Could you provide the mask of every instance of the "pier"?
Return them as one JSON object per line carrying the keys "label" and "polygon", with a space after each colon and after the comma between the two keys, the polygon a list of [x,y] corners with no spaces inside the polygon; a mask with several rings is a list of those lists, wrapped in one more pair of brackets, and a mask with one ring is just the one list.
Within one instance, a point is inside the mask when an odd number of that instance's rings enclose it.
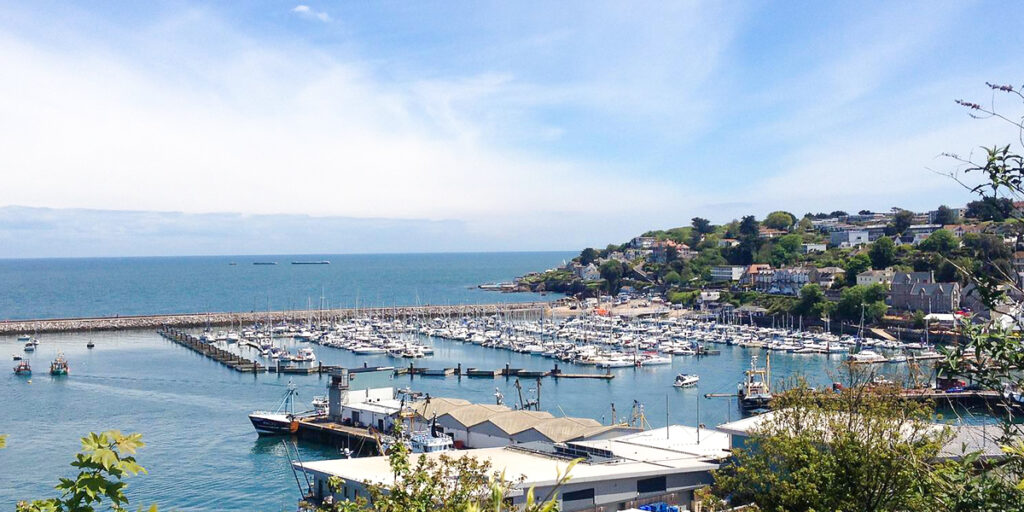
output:
{"label": "pier", "polygon": [[158,329],[159,334],[169,340],[231,368],[237,371],[247,373],[257,373],[266,371],[266,367],[255,361],[244,358],[234,353],[219,348],[211,344],[200,341],[198,337],[178,329],[170,327]]}
{"label": "pier", "polygon": [[411,306],[371,308],[342,308],[318,310],[299,310],[266,312],[234,312],[125,316],[86,318],[8,320],[0,321],[0,335],[71,332],[149,329],[244,325],[256,323],[305,322],[311,318],[334,319],[355,318],[361,316],[385,316],[391,318],[402,318],[432,316],[474,316],[515,313],[519,314],[528,313],[543,314],[554,304],[546,302],[515,303],[437,306]]}
{"label": "pier", "polygon": [[[394,368],[394,376],[405,375],[427,377],[463,377],[482,378],[515,377],[538,379],[548,377],[554,378],[611,380],[616,376],[609,371],[602,373],[566,373],[562,371],[556,362],[552,370],[531,370],[512,368],[507,363],[504,368],[494,369],[484,369],[469,367],[464,370],[461,363],[454,367],[435,369],[416,367],[411,362],[408,367]],[[328,371],[329,367],[324,366],[322,371]]]}

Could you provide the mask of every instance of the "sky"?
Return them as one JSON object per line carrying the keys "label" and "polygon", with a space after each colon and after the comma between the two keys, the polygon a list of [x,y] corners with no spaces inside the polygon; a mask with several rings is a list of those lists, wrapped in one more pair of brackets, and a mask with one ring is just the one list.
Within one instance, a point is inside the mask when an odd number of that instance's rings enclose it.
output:
{"label": "sky", "polygon": [[968,154],[980,146],[1017,140],[1007,125],[971,119],[953,100],[993,101],[984,81],[1024,83],[1023,32],[1024,9],[1016,2],[553,2],[53,2],[3,2],[0,31],[0,257],[278,253],[566,250],[624,241],[646,230],[686,225],[696,215],[718,223],[780,209],[795,212],[903,208],[927,211],[941,204],[962,205],[972,197],[943,173],[956,168],[941,152]]}

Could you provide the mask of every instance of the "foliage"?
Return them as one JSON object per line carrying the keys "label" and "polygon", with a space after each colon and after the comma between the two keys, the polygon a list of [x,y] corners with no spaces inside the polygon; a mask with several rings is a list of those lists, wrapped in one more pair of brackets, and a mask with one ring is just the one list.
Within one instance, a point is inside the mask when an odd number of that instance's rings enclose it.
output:
{"label": "foliage", "polygon": [[914,214],[912,211],[901,209],[895,212],[892,223],[889,225],[890,229],[893,234],[902,234],[912,225]]}
{"label": "foliage", "polygon": [[598,258],[598,250],[589,247],[582,250],[579,257],[579,263],[584,266],[588,265],[593,262]]}
{"label": "foliage", "polygon": [[613,293],[617,292],[620,286],[622,277],[624,274],[623,265],[621,262],[614,260],[608,260],[601,264],[599,268],[601,277],[606,281],[606,291]]}
{"label": "foliage", "polygon": [[951,256],[953,252],[959,248],[960,242],[950,231],[943,229],[939,229],[933,233],[926,239],[919,244],[919,248],[923,251],[934,252],[947,257]]}
{"label": "foliage", "polygon": [[922,329],[926,327],[925,317],[925,313],[921,310],[916,310],[913,315],[912,320],[912,324],[914,328],[918,329]]}
{"label": "foliage", "polygon": [[735,462],[715,472],[717,491],[731,496],[733,504],[751,502],[764,511],[833,511],[932,510],[929,486],[921,484],[930,480],[939,450],[949,435],[944,431],[936,432],[931,426],[929,405],[900,399],[897,389],[859,384],[838,392],[814,390],[801,383],[776,398],[772,415],[756,428],[744,447],[735,452]]}
{"label": "foliage", "polygon": [[886,289],[880,284],[876,283],[868,286],[860,285],[853,286],[842,290],[839,301],[836,307],[836,311],[841,319],[849,321],[859,321],[863,312],[865,325],[879,320],[885,313],[888,307],[885,303]]}
{"label": "foliage", "polygon": [[868,254],[871,261],[872,268],[879,270],[887,268],[895,263],[895,245],[891,238],[884,236],[878,239],[872,244]]}
{"label": "foliage", "polygon": [[[974,218],[983,221],[993,221],[1000,222],[1005,220],[1011,216],[1013,209],[1012,201],[1004,197],[985,197],[982,199],[968,203],[965,213],[965,217]],[[994,151],[993,148],[988,151]]]}
{"label": "foliage", "polygon": [[0,449],[2,449],[6,447],[6,442],[7,436],[6,434],[2,434],[1,436],[0,434]]}
{"label": "foliage", "polygon": [[936,224],[943,225],[948,225],[953,224],[955,220],[952,209],[945,205],[940,205],[936,211],[934,222]]}
{"label": "foliage", "polygon": [[[506,498],[523,482],[523,477],[508,479],[504,473],[495,473],[488,461],[465,455],[440,454],[437,458],[422,454],[413,462],[409,448],[402,443],[395,443],[387,454],[394,479],[392,484],[364,483],[368,496],[349,501],[335,502],[328,500],[315,509],[319,512],[350,512],[374,510],[380,512],[508,512],[515,510],[527,512],[556,512],[558,508],[557,492],[570,478],[569,473],[579,460],[572,461],[557,475],[556,483],[545,497],[537,499],[532,488],[526,491],[526,503],[522,506],[514,506],[506,502]],[[345,482],[337,476],[328,481],[332,493],[337,493]]]}
{"label": "foliage", "polygon": [[793,315],[817,318],[821,318],[830,313],[832,309],[832,303],[827,301],[820,286],[816,284],[808,284],[801,289],[799,301],[795,304],[791,312]]}
{"label": "foliage", "polygon": [[[61,493],[60,497],[18,503],[17,512],[94,512],[105,500],[109,501],[109,509],[118,512],[125,510],[128,500],[124,493],[125,483],[123,478],[141,473],[146,473],[145,469],[137,464],[133,455],[138,449],[144,446],[140,434],[123,434],[119,431],[113,430],[98,434],[92,433],[81,439],[82,450],[71,464],[80,471],[76,478],[61,478],[59,483],[55,488]],[[154,505],[146,510],[154,512],[158,509]]]}
{"label": "foliage", "polygon": [[855,286],[857,274],[861,273],[871,268],[871,261],[868,255],[861,253],[849,259],[844,268],[845,272],[845,278],[849,286]]}
{"label": "foliage", "polygon": [[781,230],[787,230],[795,224],[796,220],[795,216],[789,212],[781,211],[776,211],[767,215],[763,222],[764,225],[769,228]]}

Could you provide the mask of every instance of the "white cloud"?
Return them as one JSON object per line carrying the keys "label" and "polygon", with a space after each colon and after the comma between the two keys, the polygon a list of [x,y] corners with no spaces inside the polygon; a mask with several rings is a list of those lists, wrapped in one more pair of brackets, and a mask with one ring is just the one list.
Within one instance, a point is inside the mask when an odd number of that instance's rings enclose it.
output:
{"label": "white cloud", "polygon": [[290,11],[305,19],[314,19],[323,22],[329,22],[331,19],[328,13],[324,11],[316,11],[306,5],[297,5]]}
{"label": "white cloud", "polygon": [[[593,235],[603,229],[600,219],[580,226],[582,214],[632,215],[637,228],[686,195],[674,186],[608,171],[601,164],[539,156],[497,145],[475,135],[481,131],[473,116],[462,113],[457,99],[489,94],[506,86],[507,77],[474,76],[446,89],[376,80],[365,67],[303,47],[269,46],[237,36],[212,49],[179,56],[142,52],[156,59],[169,58],[162,69],[152,70],[106,48],[84,45],[73,52],[60,52],[0,33],[0,60],[14,80],[0,81],[0,160],[5,182],[0,189],[0,204],[77,208],[200,212],[299,213],[323,216],[521,221],[520,226],[543,227],[563,224],[554,217],[571,216],[576,223],[564,227]],[[551,228],[537,235],[565,240]]]}

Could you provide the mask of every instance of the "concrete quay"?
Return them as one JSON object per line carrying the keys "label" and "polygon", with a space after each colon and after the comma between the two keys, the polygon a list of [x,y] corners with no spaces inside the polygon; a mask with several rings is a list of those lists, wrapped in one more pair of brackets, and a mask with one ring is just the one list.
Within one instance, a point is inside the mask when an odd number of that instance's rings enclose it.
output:
{"label": "concrete quay", "polygon": [[435,306],[409,306],[382,308],[347,308],[323,310],[302,310],[269,312],[205,313],[162,315],[121,316],[110,317],[20,320],[0,320],[0,335],[121,330],[156,329],[166,326],[180,328],[211,326],[245,326],[258,322],[304,322],[310,318],[348,318],[367,315],[400,318],[415,316],[473,316],[514,313],[545,313],[552,304],[545,302]]}

